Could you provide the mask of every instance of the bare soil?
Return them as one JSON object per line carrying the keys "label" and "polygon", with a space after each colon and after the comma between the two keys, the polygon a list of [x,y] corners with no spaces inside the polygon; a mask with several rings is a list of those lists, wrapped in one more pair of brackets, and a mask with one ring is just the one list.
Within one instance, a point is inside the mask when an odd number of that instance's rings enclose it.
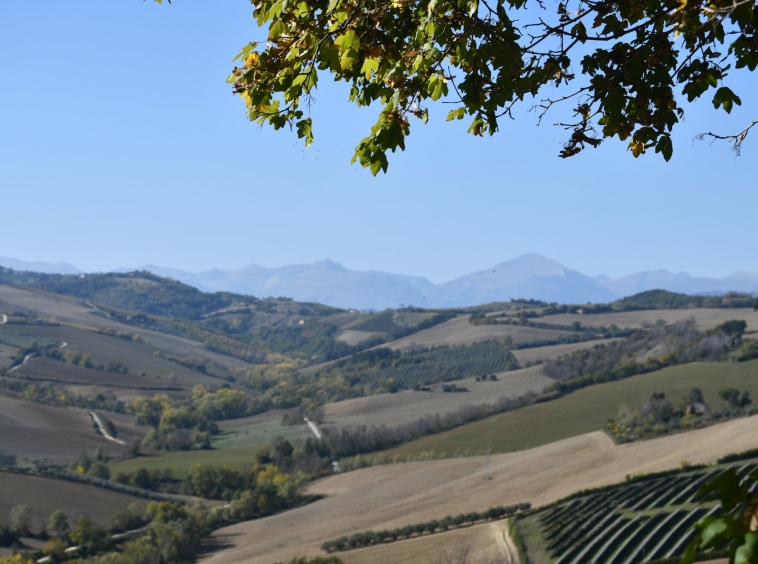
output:
{"label": "bare soil", "polygon": [[30,507],[35,525],[31,528],[37,532],[47,520],[52,512],[61,509],[67,513],[70,526],[74,526],[77,519],[86,513],[101,526],[107,526],[111,514],[117,510],[125,508],[134,501],[144,508],[147,502],[143,499],[99,488],[71,482],[5,472],[0,472],[0,524],[9,524],[9,510],[18,505],[26,505]]}
{"label": "bare soil", "polygon": [[53,407],[4,397],[0,397],[0,449],[12,452],[20,459],[33,460],[48,458],[57,462],[68,462],[77,458],[83,450],[92,453],[99,446],[108,454],[115,456],[122,454],[123,447],[107,440],[95,432],[88,412],[82,409]]}
{"label": "bare soil", "polygon": [[[319,548],[322,542],[358,532],[397,527],[474,510],[480,511],[496,505],[528,501],[537,506],[551,502],[584,488],[591,488],[623,481],[628,474],[641,474],[675,468],[684,460],[694,463],[711,463],[728,453],[739,452],[758,446],[758,416],[726,422],[704,429],[648,441],[617,446],[604,433],[596,432],[525,451],[491,456],[488,468],[484,456],[381,466],[329,477],[313,484],[310,491],[327,497],[307,506],[281,514],[220,529],[212,536],[227,548],[203,558],[208,564],[285,562],[296,556],[322,554]],[[437,553],[432,549],[414,554],[403,563],[425,563]],[[369,555],[356,560],[346,551],[350,563],[374,561]],[[443,541],[443,534],[428,537],[429,542]]]}
{"label": "bare soil", "polygon": [[12,373],[16,379],[27,379],[51,382],[55,383],[121,387],[122,388],[142,388],[152,390],[153,394],[179,387],[178,383],[171,385],[166,377],[160,380],[153,377],[127,373],[126,374],[95,370],[44,357],[32,357],[22,366]]}

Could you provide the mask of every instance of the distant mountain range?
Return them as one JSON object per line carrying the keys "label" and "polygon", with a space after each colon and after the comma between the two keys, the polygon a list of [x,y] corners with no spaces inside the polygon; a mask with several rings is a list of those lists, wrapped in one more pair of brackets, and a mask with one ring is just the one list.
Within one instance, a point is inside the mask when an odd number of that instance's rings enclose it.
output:
{"label": "distant mountain range", "polygon": [[[213,270],[195,273],[153,265],[148,265],[138,269],[119,269],[119,272],[146,270],[158,275],[175,279],[205,291],[229,291],[261,297],[290,297],[298,301],[310,301],[346,308],[379,310],[404,305],[427,307],[459,307],[520,298],[562,303],[604,303],[651,289],[660,289],[689,294],[719,294],[731,291],[758,293],[758,273],[738,272],[721,279],[691,277],[685,273],[676,274],[663,270],[643,272],[615,279],[603,276],[589,277],[538,254],[528,254],[442,284],[434,284],[425,278],[372,271],[353,271],[328,259],[309,265],[294,265],[271,269],[251,264],[238,270]],[[51,273],[76,274],[82,272],[70,264],[29,262],[0,257],[0,265],[9,268]]]}

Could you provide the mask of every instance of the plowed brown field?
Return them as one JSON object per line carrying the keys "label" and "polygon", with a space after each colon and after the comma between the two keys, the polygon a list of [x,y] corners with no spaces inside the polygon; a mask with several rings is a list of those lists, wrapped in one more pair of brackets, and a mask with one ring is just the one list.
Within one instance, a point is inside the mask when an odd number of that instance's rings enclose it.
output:
{"label": "plowed brown field", "polygon": [[77,458],[82,451],[92,452],[99,447],[112,456],[122,455],[124,447],[107,440],[95,432],[88,411],[80,409],[54,407],[0,397],[0,449],[12,452],[20,459],[36,460],[47,458],[57,462],[67,462]]}
{"label": "plowed brown field", "polygon": [[6,472],[0,472],[0,524],[8,524],[10,509],[18,505],[29,505],[35,523],[34,529],[38,529],[41,523],[45,523],[52,512],[61,509],[67,513],[72,527],[80,515],[87,514],[101,526],[106,526],[112,513],[117,510],[126,508],[130,503],[136,502],[143,507],[148,503],[143,499],[85,485],[40,477],[15,474]]}

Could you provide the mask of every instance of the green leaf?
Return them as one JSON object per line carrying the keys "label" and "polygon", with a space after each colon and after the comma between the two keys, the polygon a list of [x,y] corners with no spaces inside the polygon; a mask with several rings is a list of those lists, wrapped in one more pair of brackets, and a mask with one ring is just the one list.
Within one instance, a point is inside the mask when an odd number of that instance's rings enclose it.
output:
{"label": "green leaf", "polygon": [[339,49],[340,62],[340,66],[342,70],[352,67],[358,59],[359,55],[360,42],[355,32],[351,29],[336,39],[335,42]]}
{"label": "green leaf", "polygon": [[339,2],[339,0],[331,0],[327,9],[327,13],[331,13],[337,6]]}
{"label": "green leaf", "polygon": [[281,20],[277,19],[269,28],[268,38],[271,40],[275,40],[283,34],[287,30],[284,24]]}
{"label": "green leaf", "polygon": [[461,107],[450,111],[449,110],[446,121],[458,120],[462,120],[465,116],[465,107]]}
{"label": "green leaf", "polygon": [[700,537],[696,536],[687,546],[679,564],[691,564],[695,561],[697,554],[697,548],[700,541]]}
{"label": "green leaf", "polygon": [[586,43],[587,35],[586,28],[582,22],[578,22],[571,30],[571,34],[579,39],[582,43]]}
{"label": "green leaf", "polygon": [[731,528],[724,518],[715,518],[708,523],[703,529],[701,534],[702,538],[702,546],[709,546],[720,539],[726,534],[729,534]]}
{"label": "green leaf", "polygon": [[716,92],[713,99],[714,108],[717,109],[721,106],[729,114],[733,108],[733,104],[741,105],[741,99],[737,96],[727,87],[721,87]]}
{"label": "green leaf", "polygon": [[656,146],[655,151],[657,153],[662,153],[663,157],[667,162],[671,159],[673,152],[673,145],[670,137],[666,136],[661,136]]}
{"label": "green leaf", "polygon": [[754,564],[758,559],[758,532],[746,532],[744,539],[744,543],[735,550],[734,564]]}
{"label": "green leaf", "polygon": [[305,138],[305,146],[307,147],[313,142],[312,127],[312,122],[311,118],[307,118],[296,123],[298,138]]}
{"label": "green leaf", "polygon": [[374,58],[369,58],[364,61],[361,69],[361,73],[363,73],[368,80],[371,77],[372,71],[374,72],[378,71],[379,65],[379,60]]}

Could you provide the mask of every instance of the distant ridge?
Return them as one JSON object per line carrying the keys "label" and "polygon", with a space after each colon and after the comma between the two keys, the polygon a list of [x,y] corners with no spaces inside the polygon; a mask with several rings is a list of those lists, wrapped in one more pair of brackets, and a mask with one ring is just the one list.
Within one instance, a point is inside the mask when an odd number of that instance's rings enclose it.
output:
{"label": "distant ridge", "polygon": [[[642,272],[615,279],[602,276],[590,277],[539,254],[527,254],[483,270],[437,285],[422,277],[402,275],[376,271],[353,271],[336,262],[327,259],[313,263],[271,268],[251,264],[237,270],[216,269],[197,273],[150,264],[138,269],[119,269],[118,272],[146,270],[163,277],[169,277],[204,291],[227,291],[261,297],[289,297],[299,301],[321,303],[344,308],[380,310],[408,305],[423,307],[459,307],[520,298],[562,303],[604,303],[649,290],[660,289],[687,294],[721,294],[731,291],[758,293],[758,274],[742,271],[720,279],[698,277],[661,270]],[[66,263],[27,262],[0,257],[0,265],[17,270],[33,270],[39,272],[77,274],[80,270]]]}
{"label": "distant ridge", "polygon": [[38,262],[28,262],[6,257],[0,256],[0,266],[19,271],[28,271],[55,274],[78,274],[83,271],[68,263],[60,262],[56,263]]}

